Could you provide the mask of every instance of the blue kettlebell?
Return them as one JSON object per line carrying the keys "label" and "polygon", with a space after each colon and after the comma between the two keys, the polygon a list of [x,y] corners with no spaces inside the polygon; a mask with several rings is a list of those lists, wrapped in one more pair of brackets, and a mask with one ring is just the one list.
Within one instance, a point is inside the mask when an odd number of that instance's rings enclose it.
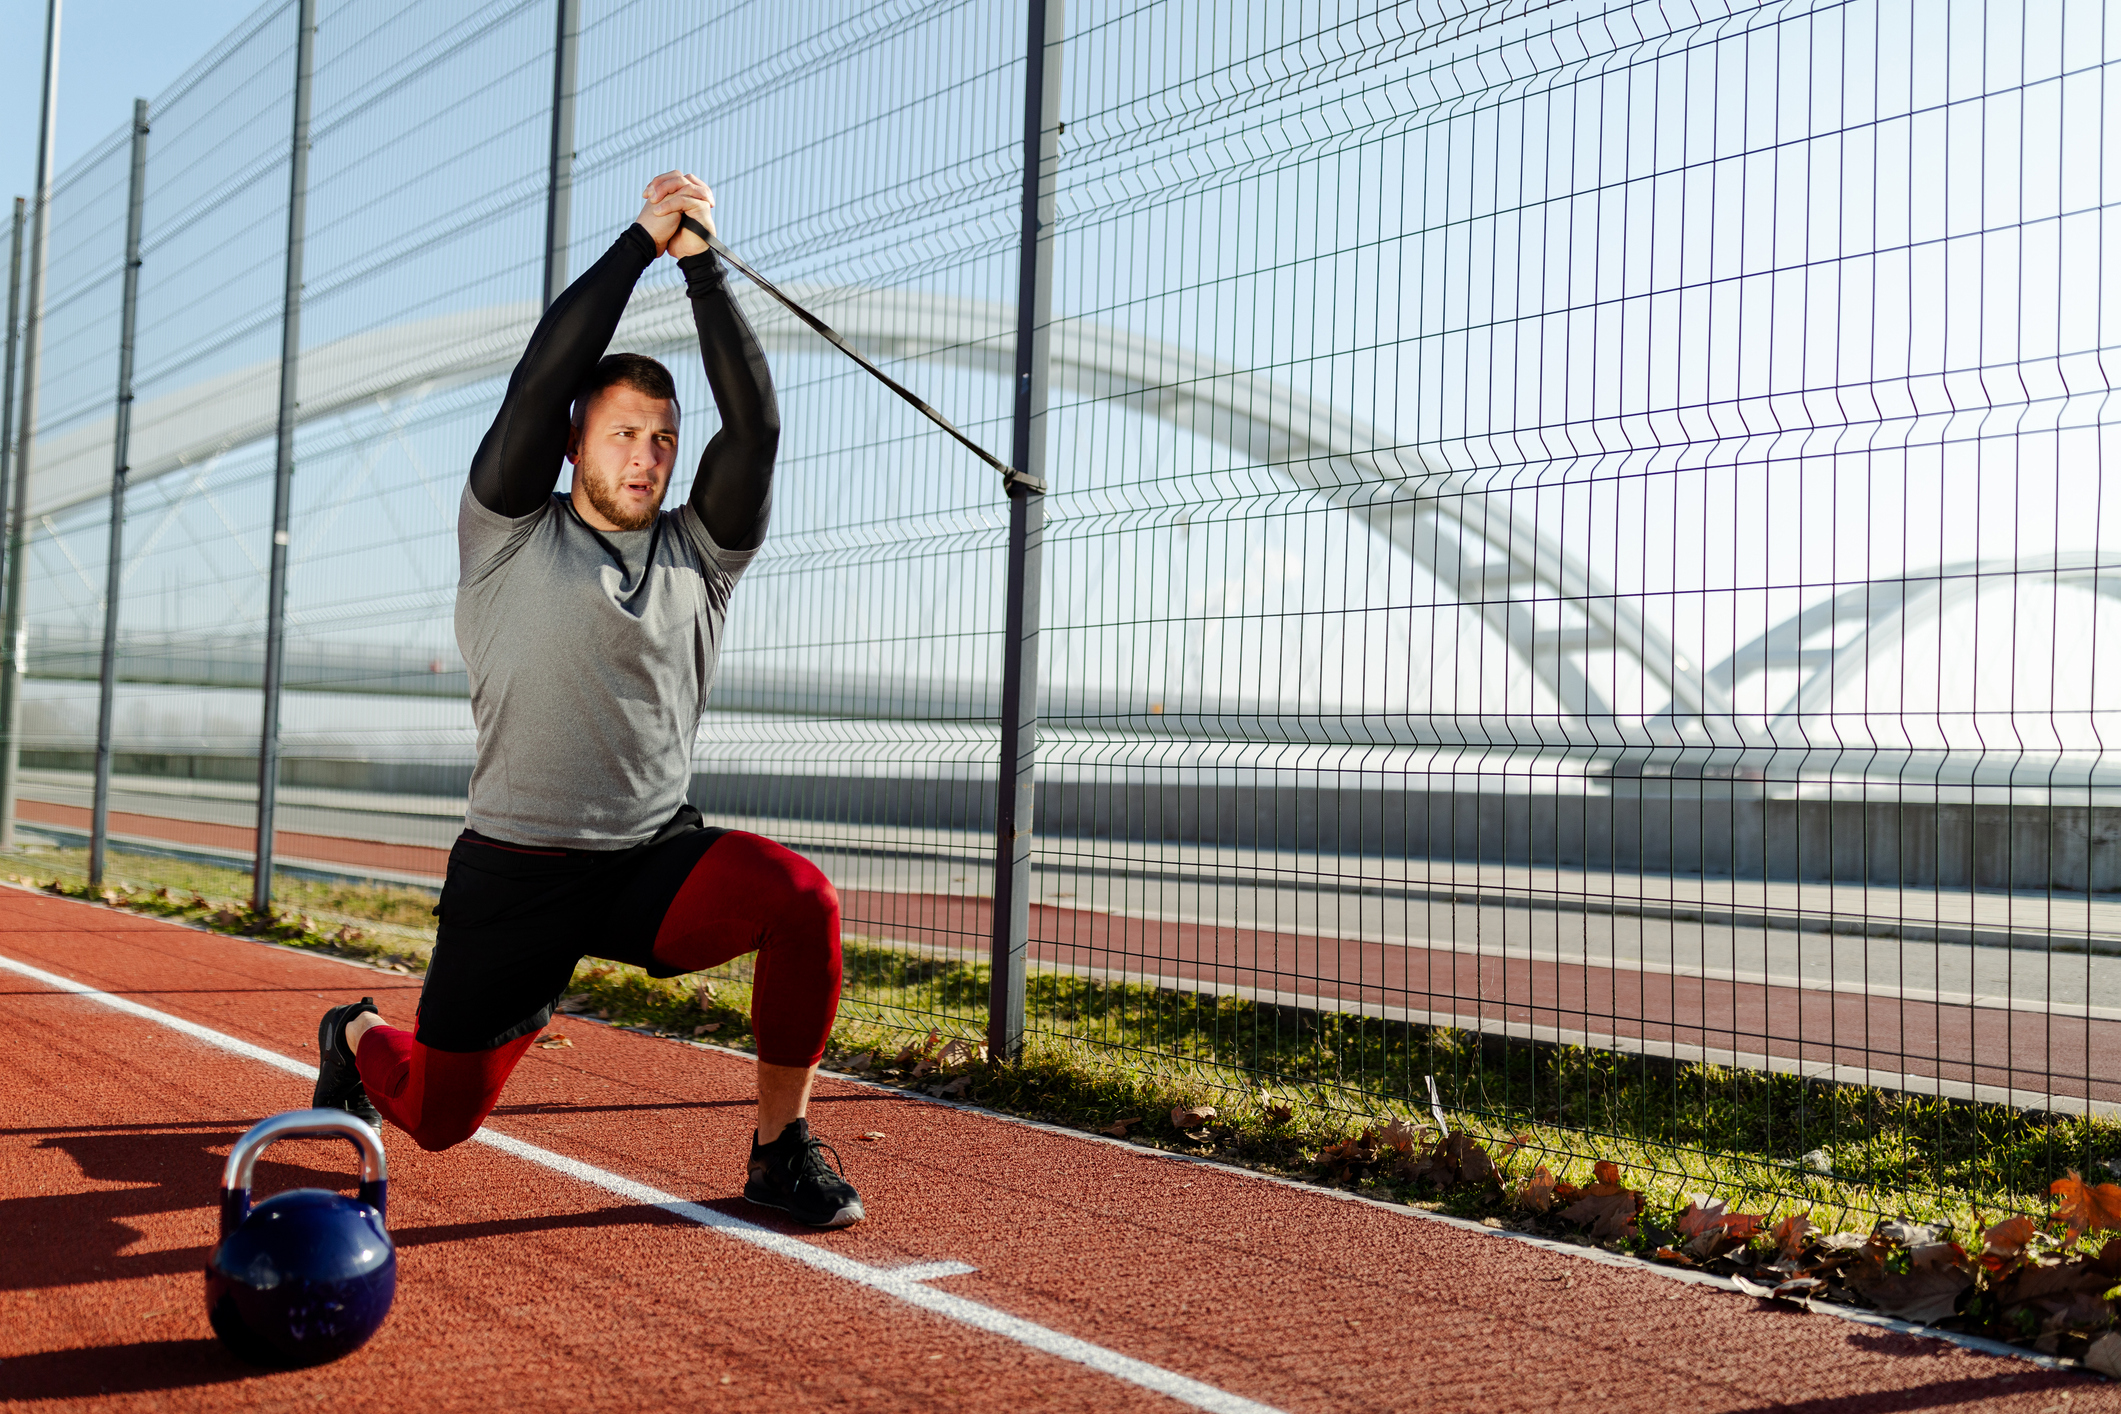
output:
{"label": "blue kettlebell", "polygon": [[[210,1323],[233,1352],[255,1363],[285,1366],[311,1365],[337,1358],[360,1347],[382,1325],[395,1293],[396,1251],[385,1226],[387,1172],[380,1136],[361,1120],[342,1110],[312,1109],[277,1114],[252,1127],[233,1147],[222,1178],[220,1240],[206,1268],[206,1296]],[[249,1195],[258,1154],[278,1139],[335,1135],[352,1141],[362,1154],[361,1183],[357,1200],[322,1189],[291,1189],[252,1206]]]}

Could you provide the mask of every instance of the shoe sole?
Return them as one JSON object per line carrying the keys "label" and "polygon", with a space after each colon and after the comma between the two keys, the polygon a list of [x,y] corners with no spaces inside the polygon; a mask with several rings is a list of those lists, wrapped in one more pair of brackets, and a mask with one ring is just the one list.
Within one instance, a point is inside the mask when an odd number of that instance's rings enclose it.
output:
{"label": "shoe sole", "polygon": [[829,1220],[817,1222],[804,1217],[784,1204],[755,1196],[748,1188],[743,1196],[748,1201],[765,1208],[784,1213],[803,1225],[820,1230],[830,1230],[846,1227],[865,1219],[864,1207],[858,1202],[842,1206]]}

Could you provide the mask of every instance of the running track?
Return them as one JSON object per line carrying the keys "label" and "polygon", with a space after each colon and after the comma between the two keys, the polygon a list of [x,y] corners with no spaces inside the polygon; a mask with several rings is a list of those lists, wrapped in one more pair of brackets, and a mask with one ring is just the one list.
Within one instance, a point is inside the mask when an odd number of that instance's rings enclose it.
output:
{"label": "running track", "polygon": [[[1849,990],[1826,990],[1718,977],[1701,978],[1527,956],[1473,955],[1446,947],[1319,937],[1296,932],[1166,920],[1033,903],[1030,954],[1035,961],[1194,986],[1236,989],[1263,999],[1378,1009],[1418,1021],[1758,1065],[1765,1059],[1890,1088],[1930,1088],[1923,1082],[2040,1107],[2087,1100],[2111,1113],[2121,1105],[2121,1020]],[[991,931],[991,901],[975,896],[845,889],[840,893],[849,932],[983,954]],[[283,857],[441,877],[447,850],[280,831],[276,838]],[[248,852],[256,832],[248,827],[112,812],[112,832]],[[24,800],[22,818],[85,829],[89,812],[77,806]]]}
{"label": "running track", "polygon": [[[737,1057],[571,1024],[572,1049],[532,1050],[488,1130],[501,1138],[436,1156],[393,1143],[392,1225],[401,1246],[401,1293],[387,1326],[362,1353],[317,1371],[262,1374],[232,1362],[209,1336],[200,1295],[220,1162],[233,1138],[261,1115],[306,1104],[308,1085],[288,1064],[308,1051],[322,1000],[369,992],[403,1018],[416,981],[50,897],[0,889],[0,1023],[9,1063],[0,1074],[0,1396],[38,1408],[643,1409],[1183,1409],[1156,1382],[1211,1408],[1217,1398],[1293,1410],[1661,1411],[2121,1410],[2121,1395],[2100,1382],[1828,1317],[1763,1309],[1735,1297],[1330,1196],[828,1079],[813,1110],[820,1131],[838,1140],[875,1216],[843,1234],[788,1236],[732,1195],[748,1121],[748,1065]],[[259,1171],[259,1192],[344,1173],[344,1145],[277,1145]],[[70,984],[212,1031],[249,1056],[67,989]]]}

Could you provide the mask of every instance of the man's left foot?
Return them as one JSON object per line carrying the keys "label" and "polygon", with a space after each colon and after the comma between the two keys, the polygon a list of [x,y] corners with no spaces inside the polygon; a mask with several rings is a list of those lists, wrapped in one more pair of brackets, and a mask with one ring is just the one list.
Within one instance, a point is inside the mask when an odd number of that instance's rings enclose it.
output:
{"label": "man's left foot", "polygon": [[[837,1167],[838,1152],[810,1134],[805,1118],[791,1121],[772,1144],[759,1145],[755,1133],[749,1163],[749,1176],[744,1192],[746,1200],[785,1212],[799,1222],[817,1228],[840,1228],[862,1220],[864,1212],[859,1195]],[[823,1154],[831,1151],[834,1162],[828,1163]]]}
{"label": "man's left foot", "polygon": [[314,1108],[342,1109],[361,1119],[380,1133],[382,1129],[382,1120],[362,1082],[352,1053],[345,1041],[346,1025],[360,1014],[380,1014],[372,998],[364,997],[360,1002],[337,1006],[326,1012],[319,1025],[319,1073],[312,1103]]}

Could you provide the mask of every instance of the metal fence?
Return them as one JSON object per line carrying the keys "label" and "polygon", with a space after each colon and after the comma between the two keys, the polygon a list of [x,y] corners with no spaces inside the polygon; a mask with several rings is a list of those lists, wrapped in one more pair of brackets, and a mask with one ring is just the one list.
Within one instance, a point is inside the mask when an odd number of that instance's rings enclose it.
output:
{"label": "metal fence", "polygon": [[[458,482],[542,300],[560,34],[576,23],[567,267],[580,270],[628,220],[641,181],[674,165],[708,176],[731,244],[992,448],[1036,431],[1051,494],[1018,495],[771,304],[744,293],[772,359],[785,421],[771,539],[743,584],[697,761],[696,804],[811,853],[839,883],[850,933],[849,1006],[911,1026],[987,1027],[991,956],[1022,954],[1028,1033],[1363,1112],[1441,1092],[1460,1113],[1596,1138],[1692,1095],[1669,1148],[1835,1154],[1875,1194],[1964,1183],[1915,1143],[1855,1160],[1881,1108],[1924,1097],[1938,1138],[1985,1102],[2018,1110],[2039,1162],[1977,1181],[2006,1189],[2094,1155],[2052,1117],[2114,1114],[2121,871],[2107,598],[2121,585],[2102,486],[2121,295],[2113,119],[2121,40],[2098,3],[1487,3],[1049,3],[1045,47],[1017,7],[969,3],[424,5],[324,0],[317,29],[287,610],[279,855],[297,864],[429,879],[460,822],[472,730],[450,623]],[[297,7],[266,4],[151,106],[116,718],[114,834],[243,852],[253,839]],[[78,830],[94,717],[128,144],[117,132],[58,181],[31,473],[22,819]],[[696,448],[711,419],[673,269],[647,275],[617,342],[671,358]],[[1027,288],[1026,162],[1051,150],[1050,313],[1018,314]],[[1036,728],[1007,742],[1009,645],[1024,643]],[[1031,831],[1011,830],[1018,767],[1037,780]],[[1026,53],[1054,77],[1041,110]]]}

